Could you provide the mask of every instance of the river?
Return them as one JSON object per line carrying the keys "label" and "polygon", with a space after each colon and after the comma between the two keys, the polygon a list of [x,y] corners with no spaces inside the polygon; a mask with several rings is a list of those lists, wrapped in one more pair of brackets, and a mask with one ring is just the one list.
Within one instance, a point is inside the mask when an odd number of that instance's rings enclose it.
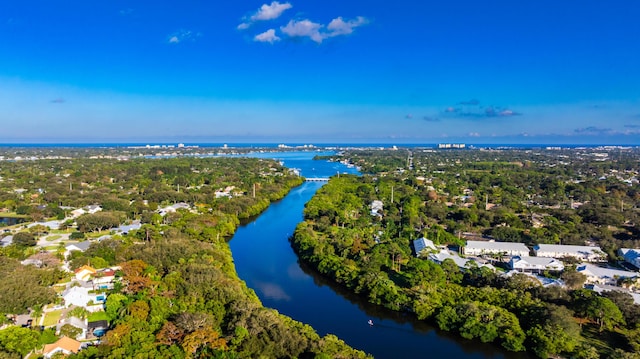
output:
{"label": "river", "polygon": [[[310,325],[322,336],[328,333],[335,334],[351,346],[372,354],[379,359],[408,357],[453,358],[521,358],[526,355],[507,352],[496,346],[475,341],[466,340],[454,334],[443,332],[423,322],[415,320],[408,315],[398,313],[370,304],[324,278],[313,270],[300,263],[288,240],[298,223],[302,221],[304,206],[324,183],[318,182],[307,182],[292,190],[284,199],[273,204],[253,221],[240,227],[229,243],[238,275],[256,292],[265,307],[273,308],[294,319]],[[257,157],[278,159],[284,162],[285,166],[299,169],[304,177],[326,177],[346,172],[357,173],[356,169],[325,161],[311,161],[315,153],[305,152],[257,154]],[[366,322],[373,319],[374,325],[370,327]]]}

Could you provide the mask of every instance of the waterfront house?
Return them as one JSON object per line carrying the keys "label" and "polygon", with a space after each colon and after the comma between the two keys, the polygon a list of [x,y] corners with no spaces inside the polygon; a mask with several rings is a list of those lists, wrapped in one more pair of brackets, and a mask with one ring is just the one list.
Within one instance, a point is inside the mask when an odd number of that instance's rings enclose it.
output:
{"label": "waterfront house", "polygon": [[637,279],[640,274],[636,272],[626,271],[616,269],[601,267],[587,263],[582,263],[576,267],[576,271],[585,275],[587,283],[592,283],[612,285],[617,285],[618,280],[627,278],[632,279]]}
{"label": "waterfront house", "polygon": [[502,255],[517,256],[524,257],[529,255],[529,250],[523,243],[511,242],[481,241],[475,241],[469,240],[463,248],[464,255],[486,255],[491,254]]}
{"label": "waterfront house", "polygon": [[534,272],[539,273],[543,271],[560,271],[564,270],[564,266],[562,262],[554,258],[538,257],[522,256],[524,257],[517,256],[513,256],[510,260],[509,265],[511,269],[516,270],[520,272]]}
{"label": "waterfront house", "polygon": [[446,259],[451,259],[461,269],[467,269],[471,265],[470,261],[474,263],[479,267],[485,267],[495,271],[495,267],[489,264],[482,264],[472,259],[468,259],[460,257],[456,253],[452,253],[445,249],[444,249],[437,253],[432,253],[428,255],[428,259],[438,264],[442,264]]}
{"label": "waterfront house", "polygon": [[582,261],[593,262],[606,260],[606,256],[600,247],[594,246],[563,245],[543,244],[539,244],[534,247],[535,256],[542,257],[550,257],[555,258],[572,257]]}

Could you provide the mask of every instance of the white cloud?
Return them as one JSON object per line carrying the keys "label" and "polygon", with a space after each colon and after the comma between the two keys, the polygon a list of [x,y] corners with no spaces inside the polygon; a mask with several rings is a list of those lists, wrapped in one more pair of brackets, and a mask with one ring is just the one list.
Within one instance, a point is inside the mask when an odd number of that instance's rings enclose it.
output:
{"label": "white cloud", "polygon": [[323,40],[332,37],[352,34],[355,28],[369,23],[366,18],[360,16],[355,19],[346,21],[341,17],[333,19],[326,27],[319,23],[315,23],[307,19],[298,21],[296,20],[290,20],[286,26],[281,27],[282,32],[291,37],[308,37],[317,43],[322,43]]}
{"label": "white cloud", "polygon": [[292,5],[289,3],[280,3],[277,1],[273,1],[270,5],[264,4],[252,15],[242,23],[237,26],[237,30],[243,30],[249,28],[253,22],[260,21],[268,20],[272,20],[278,18],[282,13],[288,9],[292,8]]}
{"label": "white cloud", "polygon": [[273,43],[280,40],[280,37],[277,36],[274,29],[270,29],[254,37],[254,41],[261,42],[266,42]]}
{"label": "white cloud", "polygon": [[328,36],[333,37],[331,36],[347,35],[352,33],[354,28],[367,24],[368,20],[363,17],[359,16],[353,20],[344,21],[342,17],[335,18],[326,26],[329,31]]}
{"label": "white cloud", "polygon": [[201,36],[202,34],[198,32],[194,32],[190,30],[187,30],[181,29],[168,36],[168,43],[173,44],[177,44],[186,41],[194,41],[196,38]]}
{"label": "white cloud", "polygon": [[270,20],[278,18],[285,10],[292,8],[292,4],[288,3],[281,4],[277,1],[273,1],[270,5],[263,4],[256,14],[255,14],[249,18],[253,21],[264,20]]}
{"label": "white cloud", "polygon": [[307,19],[298,21],[294,20],[290,20],[286,26],[281,27],[281,31],[287,35],[291,37],[308,37],[315,42],[320,43],[326,38],[325,35],[321,34],[320,30],[324,26],[318,23],[315,23]]}

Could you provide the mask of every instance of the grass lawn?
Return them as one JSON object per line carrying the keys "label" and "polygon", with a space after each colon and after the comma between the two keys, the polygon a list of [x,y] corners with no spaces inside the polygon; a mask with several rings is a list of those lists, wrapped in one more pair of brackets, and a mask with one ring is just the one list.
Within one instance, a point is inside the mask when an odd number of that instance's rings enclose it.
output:
{"label": "grass lawn", "polygon": [[46,246],[45,245],[44,250],[51,251],[55,251],[60,247],[57,245],[53,245],[55,246]]}
{"label": "grass lawn", "polygon": [[105,311],[97,311],[99,312],[94,312],[89,314],[87,318],[88,320],[88,322],[92,322],[102,320],[107,320],[108,322],[109,318]]}
{"label": "grass lawn", "polygon": [[45,316],[43,324],[45,327],[52,326],[56,325],[60,319],[62,314],[63,310],[57,310],[45,313]]}

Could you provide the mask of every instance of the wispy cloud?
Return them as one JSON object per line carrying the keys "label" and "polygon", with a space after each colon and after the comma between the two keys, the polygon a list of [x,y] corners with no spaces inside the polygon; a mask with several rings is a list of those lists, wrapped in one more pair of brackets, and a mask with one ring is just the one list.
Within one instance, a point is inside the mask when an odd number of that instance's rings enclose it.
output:
{"label": "wispy cloud", "polygon": [[273,44],[273,43],[281,40],[281,38],[276,35],[274,29],[270,29],[254,37],[254,41],[261,42],[267,42]]}
{"label": "wispy cloud", "polygon": [[602,128],[594,126],[587,126],[589,127],[579,128],[578,128],[573,131],[577,134],[586,135],[603,135],[612,133],[612,129],[610,128]]}
{"label": "wispy cloud", "polygon": [[482,106],[479,100],[473,99],[471,100],[458,102],[458,106],[451,106],[446,108],[443,112],[443,116],[453,117],[475,119],[519,116],[523,114],[502,106]]}
{"label": "wispy cloud", "polygon": [[440,120],[440,119],[436,117],[425,116],[424,115],[422,119],[427,122],[439,122]]}
{"label": "wispy cloud", "polygon": [[67,101],[63,98],[57,98],[52,100],[49,102],[56,104],[61,104],[66,102]]}
{"label": "wispy cloud", "polygon": [[291,37],[309,37],[313,42],[321,43],[324,39],[323,35],[320,33],[320,29],[324,26],[318,23],[315,23],[307,19],[298,21],[296,20],[290,20],[286,26],[281,27],[281,31],[285,34]]}
{"label": "wispy cloud", "polygon": [[326,26],[322,24],[313,22],[307,19],[301,20],[290,20],[286,26],[281,27],[281,31],[290,37],[307,37],[318,44],[322,43],[325,39],[332,37],[351,34],[355,28],[369,23],[369,21],[365,18],[360,16],[355,19],[346,21],[341,17],[335,18]]}
{"label": "wispy cloud", "polygon": [[462,101],[457,104],[464,105],[469,105],[476,106],[480,104],[479,100],[475,99],[473,99],[466,101]]}
{"label": "wispy cloud", "polygon": [[281,16],[282,13],[288,9],[292,8],[292,5],[289,3],[280,3],[277,1],[273,1],[270,5],[264,4],[252,15],[247,18],[237,27],[239,30],[243,30],[249,28],[254,22],[258,21],[271,20],[276,19]]}
{"label": "wispy cloud", "polygon": [[181,29],[169,35],[167,41],[170,44],[178,44],[187,41],[195,41],[195,39],[201,36],[202,36],[202,34],[198,32],[194,32],[190,30]]}
{"label": "wispy cloud", "polygon": [[334,18],[327,26],[327,30],[329,30],[327,36],[331,37],[336,36],[343,35],[347,35],[352,33],[354,28],[367,24],[368,20],[362,16],[358,16],[357,18],[352,20],[344,21],[342,17]]}

